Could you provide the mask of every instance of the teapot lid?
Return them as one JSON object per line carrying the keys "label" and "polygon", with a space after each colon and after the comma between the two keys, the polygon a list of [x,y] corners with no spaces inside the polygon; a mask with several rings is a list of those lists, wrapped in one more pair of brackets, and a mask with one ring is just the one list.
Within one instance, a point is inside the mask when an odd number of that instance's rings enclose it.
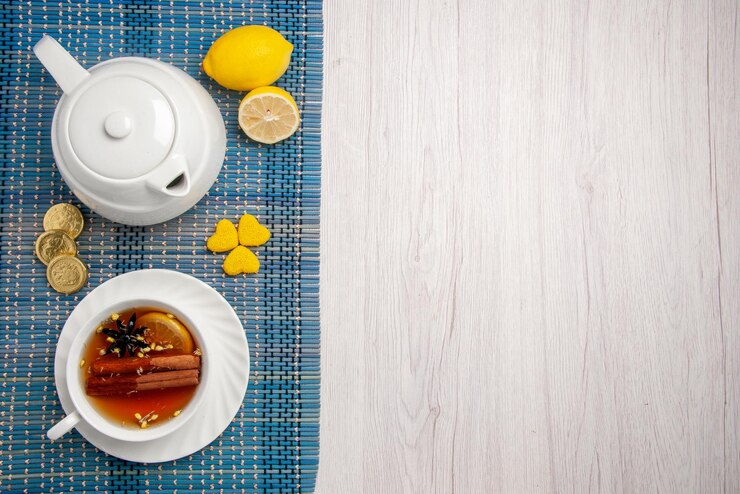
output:
{"label": "teapot lid", "polygon": [[94,77],[70,102],[67,132],[72,149],[82,165],[101,176],[116,180],[132,179],[150,172],[166,158],[173,144],[176,128],[175,118],[170,102],[160,90],[149,82],[132,75],[123,75],[119,73],[104,77]]}

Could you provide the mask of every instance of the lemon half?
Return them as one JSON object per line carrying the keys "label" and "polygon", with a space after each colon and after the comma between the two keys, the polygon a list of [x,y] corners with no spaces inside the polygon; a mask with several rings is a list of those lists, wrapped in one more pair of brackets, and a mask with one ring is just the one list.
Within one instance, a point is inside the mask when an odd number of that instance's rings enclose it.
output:
{"label": "lemon half", "polygon": [[237,28],[227,32],[214,42],[203,61],[202,67],[206,74],[228,89],[246,91],[271,84],[281,77],[288,67],[293,47],[280,33],[269,27],[260,25],[251,25]]}
{"label": "lemon half", "polygon": [[299,110],[292,96],[286,91],[280,88],[272,86],[256,88],[246,95],[239,105],[238,121],[241,128],[252,140],[267,144],[273,144],[289,137],[297,131],[300,121]]}

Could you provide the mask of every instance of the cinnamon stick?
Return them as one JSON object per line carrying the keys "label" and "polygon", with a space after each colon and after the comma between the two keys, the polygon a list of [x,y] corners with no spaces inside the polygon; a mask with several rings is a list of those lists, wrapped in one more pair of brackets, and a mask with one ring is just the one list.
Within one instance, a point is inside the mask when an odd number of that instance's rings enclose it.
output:
{"label": "cinnamon stick", "polygon": [[149,372],[155,372],[176,370],[197,369],[200,367],[200,357],[189,354],[180,354],[182,355],[154,356],[145,358],[131,357],[119,358],[115,357],[109,358],[102,358],[93,362],[92,367],[93,375],[100,376],[122,374],[141,374]]}
{"label": "cinnamon stick", "polygon": [[196,385],[199,381],[199,371],[195,369],[158,372],[140,375],[128,374],[109,376],[92,376],[87,379],[86,393],[91,396],[97,396],[123,394],[139,391],[153,390],[187,386]]}

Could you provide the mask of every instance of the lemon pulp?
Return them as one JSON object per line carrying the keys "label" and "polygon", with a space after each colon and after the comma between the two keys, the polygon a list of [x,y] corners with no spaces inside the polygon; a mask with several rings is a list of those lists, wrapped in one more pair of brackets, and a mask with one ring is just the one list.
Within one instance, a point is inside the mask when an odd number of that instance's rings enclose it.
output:
{"label": "lemon pulp", "polygon": [[137,326],[143,326],[147,328],[144,335],[148,342],[166,348],[171,344],[173,350],[177,350],[185,353],[190,353],[194,351],[195,347],[193,339],[190,333],[184,325],[173,316],[160,312],[147,312],[137,319]]}
{"label": "lemon pulp", "polygon": [[256,88],[246,95],[240,104],[238,115],[239,125],[246,134],[255,141],[267,144],[272,144],[290,137],[298,128],[300,121],[300,117],[297,105],[291,95],[286,91],[280,88],[272,86]]}

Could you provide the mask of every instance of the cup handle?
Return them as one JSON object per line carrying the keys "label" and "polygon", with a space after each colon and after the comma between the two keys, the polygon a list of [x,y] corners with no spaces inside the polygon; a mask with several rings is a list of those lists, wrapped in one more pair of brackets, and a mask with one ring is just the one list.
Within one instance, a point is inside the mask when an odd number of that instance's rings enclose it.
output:
{"label": "cup handle", "polygon": [[47,436],[50,440],[54,441],[58,439],[75,427],[80,422],[81,418],[78,412],[74,411],[63,419],[50,428],[47,432]]}

